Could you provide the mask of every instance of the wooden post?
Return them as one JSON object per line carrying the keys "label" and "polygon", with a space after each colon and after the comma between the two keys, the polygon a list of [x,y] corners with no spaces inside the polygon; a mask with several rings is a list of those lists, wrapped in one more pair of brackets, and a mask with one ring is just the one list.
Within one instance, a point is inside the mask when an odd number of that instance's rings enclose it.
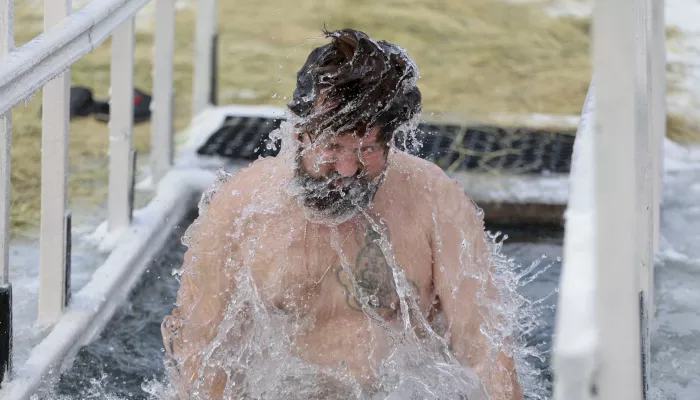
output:
{"label": "wooden post", "polygon": [[[65,239],[64,218],[67,202],[68,151],[69,135],[70,69],[45,85],[43,91],[42,122],[42,149],[40,255],[40,280],[38,321],[40,325],[50,324],[60,317],[64,309],[65,277]],[[44,30],[46,31],[66,18],[71,10],[71,0],[45,0],[44,5]]]}
{"label": "wooden post", "polygon": [[111,82],[110,117],[109,123],[110,135],[110,148],[108,202],[108,226],[110,232],[118,231],[129,226],[131,221],[131,210],[129,201],[132,179],[132,140],[134,108],[134,90],[133,77],[134,55],[134,18],[132,17],[115,29],[112,39]]}
{"label": "wooden post", "polygon": [[636,241],[637,223],[636,203],[639,191],[637,172],[637,131],[645,127],[638,114],[640,95],[637,82],[638,64],[636,37],[639,0],[597,0],[593,16],[593,66],[596,91],[596,116],[595,151],[596,233],[597,296],[596,301],[599,338],[599,363],[598,393],[600,399],[637,400],[642,399],[642,379],[640,347],[639,272]]}

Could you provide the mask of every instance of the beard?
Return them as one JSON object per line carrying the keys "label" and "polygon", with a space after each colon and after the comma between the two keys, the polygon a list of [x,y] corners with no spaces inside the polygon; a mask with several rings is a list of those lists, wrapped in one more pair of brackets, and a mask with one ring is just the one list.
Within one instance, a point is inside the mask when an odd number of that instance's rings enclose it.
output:
{"label": "beard", "polygon": [[[386,167],[379,176],[372,178],[361,172],[352,177],[343,177],[336,172],[326,176],[316,177],[310,174],[302,164],[301,157],[298,153],[295,159],[295,167],[291,193],[305,210],[311,219],[336,224],[345,222],[370,206],[379,188],[383,182],[386,174]],[[341,185],[336,184],[340,179]]]}

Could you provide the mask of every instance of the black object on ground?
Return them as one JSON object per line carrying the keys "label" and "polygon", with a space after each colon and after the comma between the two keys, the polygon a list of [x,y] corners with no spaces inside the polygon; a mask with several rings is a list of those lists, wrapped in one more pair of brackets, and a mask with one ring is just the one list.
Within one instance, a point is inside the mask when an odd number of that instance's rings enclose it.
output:
{"label": "black object on ground", "polygon": [[[138,89],[134,89],[134,123],[138,123],[148,121],[151,116],[150,105],[152,100],[152,96]],[[110,116],[110,106],[108,102],[96,101],[93,113],[94,118],[102,122],[109,122]]]}
{"label": "black object on ground", "polygon": [[88,87],[71,87],[70,92],[70,117],[72,118],[77,116],[84,117],[89,115],[93,111],[94,103],[92,92]]}
{"label": "black object on ground", "polygon": [[12,289],[10,284],[0,286],[0,388],[2,382],[11,371],[12,361]]}
{"label": "black object on ground", "polygon": [[[103,122],[109,122],[110,107],[108,102],[94,99],[91,88],[80,86],[75,86],[70,88],[70,96],[69,113],[71,119],[78,117],[87,117],[91,115],[96,119]],[[150,105],[152,100],[152,96],[138,89],[134,89],[134,123],[144,122],[150,120],[151,116]]]}
{"label": "black object on ground", "polygon": [[[80,86],[70,87],[69,102],[69,115],[70,119],[77,117],[87,117],[94,111],[95,103],[91,89]],[[39,115],[41,116],[43,111],[43,105],[40,109]]]}

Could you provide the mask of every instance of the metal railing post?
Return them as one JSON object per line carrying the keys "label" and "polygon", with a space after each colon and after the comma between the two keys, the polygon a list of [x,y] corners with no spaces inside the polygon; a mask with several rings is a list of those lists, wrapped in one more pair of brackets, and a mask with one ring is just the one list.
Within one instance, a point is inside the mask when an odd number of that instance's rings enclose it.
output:
{"label": "metal railing post", "polygon": [[[0,366],[0,387],[2,382],[8,380],[12,371],[12,341],[13,337],[12,322],[12,290],[9,273],[10,213],[11,185],[11,159],[12,125],[11,110],[0,116],[0,234]],[[0,59],[6,57],[14,47],[13,34],[14,30],[13,23],[13,0],[0,0]]]}
{"label": "metal railing post", "polygon": [[[52,324],[62,314],[65,302],[65,234],[64,219],[67,202],[67,192],[69,125],[70,68],[45,85],[43,91],[42,123],[41,208],[40,243],[40,280],[38,321],[40,325]],[[71,10],[71,0],[47,0],[44,4],[44,26],[45,32],[66,18]]]}
{"label": "metal railing post", "polygon": [[151,142],[151,174],[154,185],[161,179],[173,164],[173,110],[174,103],[173,82],[174,56],[175,44],[174,40],[175,24],[175,9],[174,0],[156,0],[156,22],[154,46],[153,84],[154,88],[154,106]]}
{"label": "metal railing post", "polygon": [[[0,0],[0,119],[0,253],[0,392],[17,389],[26,394],[40,384],[37,372],[43,376],[64,356],[76,332],[69,332],[56,347],[54,331],[40,344],[51,343],[47,359],[41,349],[33,352],[28,362],[32,364],[32,372],[20,371],[21,385],[11,388],[1,384],[8,380],[12,371],[12,296],[9,265],[11,176],[12,107],[43,88],[42,126],[40,265],[38,311],[38,326],[52,325],[61,317],[71,298],[71,212],[66,210],[67,200],[70,85],[70,64],[94,49],[108,37],[113,34],[112,82],[113,92],[111,103],[110,145],[109,225],[112,231],[129,225],[134,201],[134,180],[136,155],[131,146],[133,119],[133,79],[134,15],[150,0],[97,0],[89,4],[78,13],[71,15],[71,0],[44,0],[44,33],[22,47],[14,49],[13,0]],[[167,91],[159,91],[169,98],[167,112],[160,113],[171,125],[167,136],[172,134],[172,87]],[[68,324],[84,324],[83,316],[77,318],[68,315]],[[169,62],[169,87],[172,82],[172,53]],[[174,28],[170,19],[170,37],[160,39],[173,41]],[[155,236],[147,231],[145,235]]]}
{"label": "metal railing post", "polygon": [[115,29],[112,39],[110,114],[109,125],[110,134],[108,200],[108,228],[110,232],[118,231],[129,226],[131,222],[132,212],[130,204],[130,192],[132,184],[132,141],[134,110],[134,89],[133,78],[135,37],[134,24],[134,18],[132,17]]}
{"label": "metal railing post", "polygon": [[596,211],[595,235],[596,261],[596,298],[599,357],[598,395],[601,399],[638,400],[642,398],[642,379],[640,348],[639,274],[636,233],[638,228],[636,204],[639,191],[639,180],[637,174],[637,131],[644,128],[638,114],[639,98],[637,75],[639,70],[636,43],[639,0],[597,0],[593,15],[593,66],[596,91],[596,122],[594,140],[595,207]]}
{"label": "metal railing post", "polygon": [[128,197],[128,202],[129,214],[133,219],[133,213],[135,201],[135,185],[136,181],[137,161],[137,157],[138,155],[136,151],[132,149],[130,156],[130,171],[131,171],[129,188]]}
{"label": "metal railing post", "polygon": [[635,158],[637,178],[636,185],[636,204],[637,216],[636,235],[637,239],[636,248],[637,259],[636,264],[639,269],[639,303],[640,313],[642,385],[644,394],[648,388],[648,359],[650,352],[649,328],[650,316],[649,307],[652,302],[652,292],[654,260],[653,255],[653,221],[655,205],[654,198],[654,174],[652,150],[654,146],[652,132],[651,87],[651,51],[650,47],[652,0],[639,0],[636,10],[636,46],[637,66],[636,75],[637,89],[636,138],[636,151]]}
{"label": "metal railing post", "polygon": [[[651,2],[651,17],[649,22],[650,28],[651,77],[650,81],[651,89],[650,97],[651,113],[651,146],[650,151],[652,160],[653,202],[652,218],[653,234],[653,249],[654,253],[658,252],[660,241],[660,205],[663,200],[663,152],[666,133],[666,98],[667,94],[666,71],[666,44],[665,21],[665,0],[655,0]],[[654,275],[652,267],[650,271],[650,298],[653,300]],[[651,302],[649,311],[652,318],[655,313],[654,301]]]}
{"label": "metal railing post", "polygon": [[563,249],[563,260],[557,304],[552,366],[555,370],[553,400],[591,400],[595,398],[592,392],[597,391],[595,377],[598,342],[595,302],[596,285],[595,228],[595,178],[593,169],[594,159],[594,139],[596,119],[595,86],[590,84],[581,115],[574,145],[569,182],[569,199],[565,216],[565,235]]}
{"label": "metal railing post", "polygon": [[197,11],[195,49],[195,60],[193,82],[193,88],[192,107],[193,117],[206,108],[208,104],[216,104],[216,81],[217,65],[216,54],[218,21],[217,20],[217,0],[199,0]]}
{"label": "metal railing post", "polygon": [[68,306],[70,302],[72,294],[71,287],[72,245],[72,211],[66,211],[64,218],[65,242],[64,249],[65,247],[65,255],[64,265],[65,275],[64,298],[64,306]]}

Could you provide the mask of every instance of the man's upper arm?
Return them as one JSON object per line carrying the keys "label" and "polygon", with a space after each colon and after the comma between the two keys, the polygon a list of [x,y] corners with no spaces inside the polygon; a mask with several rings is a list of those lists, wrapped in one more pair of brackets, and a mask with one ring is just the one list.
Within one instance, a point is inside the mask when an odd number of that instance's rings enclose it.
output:
{"label": "man's upper arm", "polygon": [[189,392],[197,381],[207,389],[218,391],[211,386],[220,380],[218,371],[200,370],[203,358],[203,352],[216,336],[234,288],[234,275],[238,258],[237,243],[235,239],[239,201],[225,194],[232,192],[228,190],[220,190],[219,195],[215,195],[206,212],[198,218],[188,230],[189,242],[183,265],[180,271],[181,277],[175,308],[170,316],[166,317],[162,325],[163,337],[167,355],[174,369],[175,382],[182,397],[189,398],[184,394]]}
{"label": "man's upper arm", "polygon": [[475,371],[482,380],[493,399],[514,399],[521,398],[512,358],[504,354],[499,347],[495,349],[484,332],[491,334],[503,334],[497,331],[501,318],[496,311],[501,300],[490,270],[492,246],[485,233],[484,222],[475,205],[464,193],[462,186],[457,182],[450,180],[438,185],[437,209],[435,213],[434,256],[433,270],[435,286],[448,326],[449,341],[455,356]]}
{"label": "man's upper arm", "polygon": [[[474,345],[475,336],[481,336],[480,327],[484,322],[484,314],[488,307],[479,306],[484,303],[478,299],[489,294],[491,283],[488,268],[490,247],[485,239],[483,220],[478,218],[477,209],[465,195],[458,183],[450,181],[441,184],[438,193],[438,201],[434,217],[435,224],[434,237],[434,277],[435,287],[448,323],[454,351],[460,357],[471,359],[470,355],[477,349]],[[461,348],[462,341],[455,339],[465,336],[471,337],[469,348]]]}

